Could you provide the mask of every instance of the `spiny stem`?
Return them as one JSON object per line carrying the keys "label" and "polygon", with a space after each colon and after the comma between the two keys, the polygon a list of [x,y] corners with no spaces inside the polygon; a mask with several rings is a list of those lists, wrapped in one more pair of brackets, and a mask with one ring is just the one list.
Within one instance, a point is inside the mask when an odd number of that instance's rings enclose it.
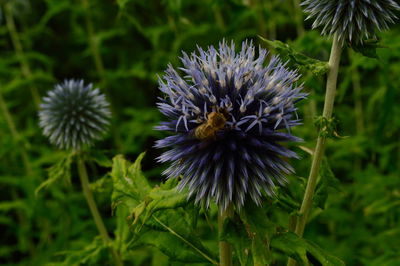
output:
{"label": "spiny stem", "polygon": [[[229,243],[224,241],[220,241],[219,243],[220,261],[220,266],[231,266],[232,264],[232,247]],[[233,209],[232,205],[228,205],[228,207],[224,210],[220,210],[218,214],[218,224],[219,232],[223,231],[224,220],[228,218],[232,218],[234,213],[233,214]]]}
{"label": "spiny stem", "polygon": [[[22,44],[20,40],[19,34],[16,28],[12,12],[11,3],[7,3],[9,4],[5,4],[4,9],[6,24],[8,30],[14,47],[17,58],[20,64],[22,74],[26,79],[31,80],[32,76],[32,72],[24,52]],[[39,107],[40,103],[40,94],[35,86],[30,86],[30,90],[32,95],[33,100],[37,108]]]}
{"label": "spiny stem", "polygon": [[[320,135],[317,140],[317,144],[313,156],[311,168],[306,189],[300,210],[296,225],[295,232],[300,237],[303,235],[308,216],[311,210],[319,171],[324,153],[326,138]],[[342,47],[335,34],[333,41],[329,64],[329,70],[327,80],[323,117],[329,120],[332,116],[334,101],[337,85],[337,81]],[[292,266],[297,263],[292,259],[289,259],[288,266]]]}
{"label": "spiny stem", "polygon": [[[86,168],[82,156],[78,154],[77,159],[77,163],[79,176],[81,183],[84,195],[92,215],[97,228],[103,240],[106,244],[110,244],[111,240],[108,234],[107,230],[101,217],[96,204],[94,200],[93,195],[91,190]],[[120,255],[114,248],[110,247],[112,253],[115,261],[115,264],[120,266],[123,265]]]}

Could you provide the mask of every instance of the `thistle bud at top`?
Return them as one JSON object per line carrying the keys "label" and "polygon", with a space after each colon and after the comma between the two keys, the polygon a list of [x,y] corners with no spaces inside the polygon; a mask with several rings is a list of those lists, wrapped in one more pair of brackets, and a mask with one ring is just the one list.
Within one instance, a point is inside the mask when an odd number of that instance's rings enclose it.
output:
{"label": "thistle bud at top", "polygon": [[94,140],[100,138],[105,132],[108,126],[111,115],[109,108],[109,104],[106,100],[105,95],[102,94],[99,89],[92,89],[92,84],[85,85],[83,80],[72,80],[66,80],[60,84],[56,85],[54,89],[48,92],[46,97],[43,97],[40,111],[39,112],[40,126],[43,130],[43,134],[48,137],[51,143],[63,149],[69,149],[80,150],[85,146],[91,145]]}
{"label": "thistle bud at top", "polygon": [[339,41],[360,44],[364,39],[375,38],[376,28],[380,31],[388,29],[390,24],[397,18],[395,14],[400,8],[398,1],[392,0],[305,0],[300,4],[304,7],[304,11],[310,15],[306,19],[314,18],[313,28],[322,26],[322,35],[332,35],[337,34]]}
{"label": "thistle bud at top", "polygon": [[158,108],[168,119],[156,128],[174,134],[156,142],[156,148],[170,148],[158,158],[160,162],[172,162],[164,174],[170,178],[183,177],[178,189],[188,188],[189,196],[207,207],[213,199],[221,209],[225,209],[231,204],[240,209],[249,199],[260,205],[263,194],[274,196],[275,186],[286,184],[286,175],[294,171],[285,158],[297,158],[296,153],[281,145],[280,142],[297,141],[301,140],[290,133],[290,128],[300,123],[296,113],[295,103],[306,96],[297,84],[299,76],[296,71],[289,71],[276,56],[264,65],[268,52],[260,47],[257,57],[254,45],[244,42],[240,51],[236,53],[234,44],[229,45],[222,41],[218,50],[211,46],[206,52],[198,47],[198,53],[193,53],[190,57],[184,53],[182,59],[182,76],[170,65],[163,79],[159,79],[160,89],[165,95],[158,104]]}

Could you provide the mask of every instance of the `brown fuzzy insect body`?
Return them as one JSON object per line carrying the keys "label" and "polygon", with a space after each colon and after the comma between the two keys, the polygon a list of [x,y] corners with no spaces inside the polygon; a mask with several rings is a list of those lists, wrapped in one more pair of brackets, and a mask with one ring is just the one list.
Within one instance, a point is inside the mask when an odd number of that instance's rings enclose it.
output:
{"label": "brown fuzzy insect body", "polygon": [[223,113],[217,112],[212,112],[207,115],[207,120],[196,128],[194,134],[196,138],[201,140],[215,137],[216,132],[224,128],[226,121],[225,115]]}

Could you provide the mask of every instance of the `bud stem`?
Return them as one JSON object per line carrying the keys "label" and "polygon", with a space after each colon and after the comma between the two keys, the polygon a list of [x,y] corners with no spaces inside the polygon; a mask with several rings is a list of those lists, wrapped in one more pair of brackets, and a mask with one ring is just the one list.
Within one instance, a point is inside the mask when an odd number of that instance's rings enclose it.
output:
{"label": "bud stem", "polygon": [[[302,238],[310,210],[311,211],[318,175],[325,148],[326,138],[320,134],[319,135],[313,156],[311,168],[306,189],[295,228],[295,233]],[[334,35],[329,64],[329,70],[327,80],[323,117],[329,120],[332,116],[334,101],[337,85],[337,80],[342,49],[342,47],[338,39],[337,35]],[[296,265],[296,261],[292,259],[289,259],[288,266],[292,266]],[[324,130],[322,127],[320,130]]]}
{"label": "bud stem", "polygon": [[[93,195],[91,190],[86,168],[83,160],[80,154],[79,156],[78,154],[77,163],[79,175],[84,195],[92,215],[97,228],[101,236],[106,244],[111,244],[111,240],[108,234],[107,230],[101,217],[96,204],[94,200]],[[114,248],[110,247],[115,263],[115,265],[122,266],[123,264],[120,255]]]}
{"label": "bud stem", "polygon": [[[219,243],[220,261],[220,266],[232,266],[232,247],[229,243],[224,241],[220,241]],[[229,204],[225,210],[220,209],[219,213],[218,214],[218,228],[220,233],[222,232],[225,219],[234,217],[233,216],[233,208],[231,204]]]}

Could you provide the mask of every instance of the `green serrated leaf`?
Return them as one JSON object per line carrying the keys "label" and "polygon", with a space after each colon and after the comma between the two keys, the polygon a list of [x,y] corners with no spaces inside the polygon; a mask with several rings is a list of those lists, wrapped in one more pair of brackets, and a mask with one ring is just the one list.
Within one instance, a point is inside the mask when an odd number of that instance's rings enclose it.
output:
{"label": "green serrated leaf", "polygon": [[328,72],[329,68],[328,62],[321,61],[314,59],[294,50],[294,49],[287,44],[277,40],[271,41],[260,36],[259,36],[266,44],[274,49],[280,56],[284,60],[288,60],[289,65],[303,73],[310,72],[316,76],[322,75]]}
{"label": "green serrated leaf", "polygon": [[308,253],[310,254],[324,266],[341,266],[346,264],[343,261],[325,251],[321,248],[312,242],[305,239],[299,237],[295,234],[291,232],[287,232],[285,233],[279,234],[274,237],[271,242],[271,247],[274,249],[284,253],[304,265],[310,265],[308,261],[307,254]]}
{"label": "green serrated leaf", "polygon": [[136,208],[134,210],[135,219],[134,224],[140,219],[142,225],[146,223],[148,219],[152,216],[154,212],[161,210],[171,209],[175,209],[179,207],[183,207],[189,204],[187,197],[187,193],[183,193],[179,192],[175,188],[168,190],[163,190],[159,187],[156,187],[149,193],[147,198],[147,202],[141,204]]}
{"label": "green serrated leaf", "polygon": [[126,220],[129,214],[129,211],[127,207],[123,205],[119,205],[116,209],[115,213],[116,219],[116,228],[114,232],[115,234],[115,239],[114,241],[115,249],[119,251],[121,255],[125,254],[127,253],[128,245],[129,241],[132,236],[128,224]]}
{"label": "green serrated leaf", "polygon": [[224,224],[222,231],[219,234],[219,239],[231,243],[234,249],[236,255],[239,261],[241,266],[252,265],[250,256],[250,249],[252,242],[246,230],[242,223],[238,223],[228,218]]}
{"label": "green serrated leaf", "polygon": [[[160,217],[153,216],[153,219],[167,232],[153,231],[148,231],[142,235],[141,240],[149,244],[156,246],[173,260],[184,262],[208,262],[215,265],[219,265],[215,258],[216,256],[204,247],[198,238],[187,229],[187,224],[176,211],[170,211],[167,213],[164,212],[156,215]],[[154,233],[156,233],[157,237],[154,237]]]}
{"label": "green serrated leaf", "polygon": [[120,204],[124,204],[131,210],[138,206],[145,197],[151,188],[147,180],[143,174],[140,165],[145,153],[141,153],[133,164],[128,161],[124,159],[122,155],[118,155],[114,157],[113,161],[113,165],[111,175],[113,182],[112,204],[113,208]]}
{"label": "green serrated leaf", "polygon": [[251,240],[251,249],[252,257],[254,265],[269,265],[272,261],[272,255],[270,249],[270,240],[272,236],[275,232],[276,228],[275,224],[271,223],[263,209],[252,203],[247,205],[240,214],[241,219],[243,222],[249,236]]}
{"label": "green serrated leaf", "polygon": [[103,239],[100,236],[95,238],[92,242],[83,249],[67,251],[59,252],[58,255],[65,255],[65,260],[59,264],[61,265],[70,266],[86,264],[87,265],[105,265],[107,260],[109,261],[109,251],[106,244],[105,244]]}
{"label": "green serrated leaf", "polygon": [[68,182],[70,182],[71,176],[71,166],[74,155],[73,153],[72,153],[67,156],[63,158],[54,165],[48,169],[49,178],[38,186],[35,191],[35,195],[37,196],[40,191],[42,189],[51,185],[57,181],[63,179],[67,181]]}

